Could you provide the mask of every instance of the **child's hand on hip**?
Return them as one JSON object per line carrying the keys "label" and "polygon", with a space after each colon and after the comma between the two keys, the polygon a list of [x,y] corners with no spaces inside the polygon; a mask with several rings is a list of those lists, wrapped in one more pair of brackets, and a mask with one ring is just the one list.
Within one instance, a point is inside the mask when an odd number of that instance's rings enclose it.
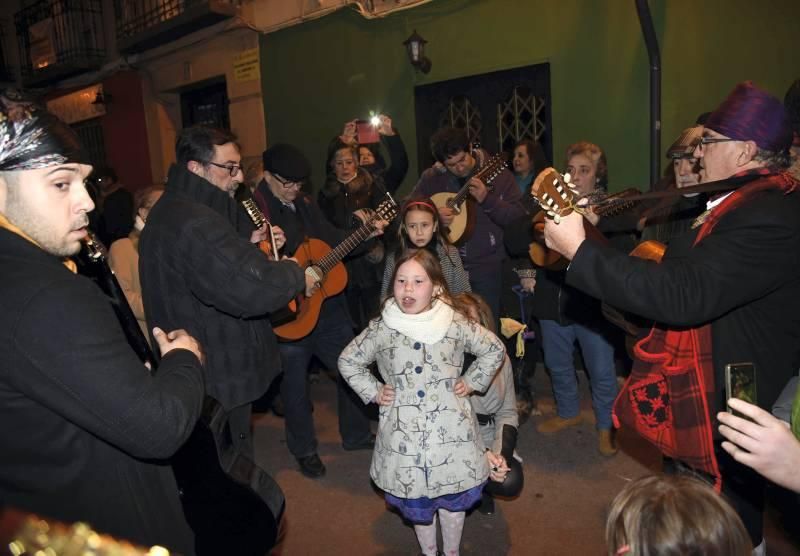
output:
{"label": "child's hand on hip", "polygon": [[465,397],[472,393],[475,390],[465,382],[463,378],[458,378],[455,383],[453,390],[457,397]]}
{"label": "child's hand on hip", "polygon": [[384,384],[379,391],[376,399],[376,403],[383,406],[387,406],[391,405],[394,401],[395,397],[395,388],[387,384]]}

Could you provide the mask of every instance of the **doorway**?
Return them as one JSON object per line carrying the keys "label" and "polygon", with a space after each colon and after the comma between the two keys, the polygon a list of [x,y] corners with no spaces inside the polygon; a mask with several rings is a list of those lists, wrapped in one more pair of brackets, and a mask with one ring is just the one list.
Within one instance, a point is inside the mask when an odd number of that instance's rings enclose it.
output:
{"label": "doorway", "polygon": [[229,106],[226,82],[224,78],[193,86],[189,89],[184,89],[180,94],[182,125],[184,129],[194,125],[200,125],[228,130],[230,129]]}
{"label": "doorway", "polygon": [[545,63],[471,76],[415,87],[415,107],[418,153],[418,174],[435,162],[430,151],[430,137],[438,128],[450,126],[466,129],[472,142],[476,142],[492,154],[504,151],[511,154],[514,146],[520,139],[533,139],[541,144],[550,162],[553,155],[550,101],[549,64]]}

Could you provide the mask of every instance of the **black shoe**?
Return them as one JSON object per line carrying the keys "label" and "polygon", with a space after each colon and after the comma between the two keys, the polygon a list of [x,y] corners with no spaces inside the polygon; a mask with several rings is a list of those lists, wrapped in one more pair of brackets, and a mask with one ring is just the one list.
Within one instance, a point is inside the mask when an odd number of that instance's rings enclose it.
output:
{"label": "black shoe", "polygon": [[300,468],[301,473],[307,477],[312,478],[319,478],[325,475],[326,469],[318,454],[315,453],[309,456],[296,458],[298,464]]}
{"label": "black shoe", "polygon": [[478,508],[479,512],[484,515],[493,515],[495,512],[495,504],[494,499],[489,493],[483,492],[481,502]]}
{"label": "black shoe", "polygon": [[359,443],[354,444],[350,444],[344,443],[342,445],[344,450],[349,451],[370,450],[374,449],[376,436],[372,433],[369,438]]}

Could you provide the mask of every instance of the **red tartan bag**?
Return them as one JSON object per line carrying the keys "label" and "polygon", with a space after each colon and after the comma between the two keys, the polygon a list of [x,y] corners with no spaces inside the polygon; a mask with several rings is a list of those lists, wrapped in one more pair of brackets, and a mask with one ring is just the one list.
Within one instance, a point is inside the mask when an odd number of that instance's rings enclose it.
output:
{"label": "red tartan bag", "polygon": [[721,485],[719,469],[714,455],[709,406],[714,394],[713,366],[710,350],[710,325],[695,329],[676,331],[654,327],[649,335],[634,346],[636,360],[631,373],[615,402],[613,416],[615,426],[619,428],[623,424],[632,429],[659,449],[664,455],[681,461],[716,478],[717,486]]}

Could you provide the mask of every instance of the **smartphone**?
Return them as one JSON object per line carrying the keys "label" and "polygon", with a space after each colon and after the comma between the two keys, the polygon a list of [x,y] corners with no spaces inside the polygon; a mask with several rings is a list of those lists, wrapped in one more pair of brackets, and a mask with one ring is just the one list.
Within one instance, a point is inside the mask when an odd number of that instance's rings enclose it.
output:
{"label": "smartphone", "polygon": [[[734,363],[725,365],[726,399],[726,404],[732,398],[737,398],[757,406],[756,373],[754,364],[749,362],[742,363]],[[729,412],[740,417],[748,418],[740,414],[731,410],[730,406],[727,407]]]}
{"label": "smartphone", "polygon": [[356,120],[357,143],[362,144],[378,143],[380,140],[379,134],[376,126],[375,126],[367,120]]}

